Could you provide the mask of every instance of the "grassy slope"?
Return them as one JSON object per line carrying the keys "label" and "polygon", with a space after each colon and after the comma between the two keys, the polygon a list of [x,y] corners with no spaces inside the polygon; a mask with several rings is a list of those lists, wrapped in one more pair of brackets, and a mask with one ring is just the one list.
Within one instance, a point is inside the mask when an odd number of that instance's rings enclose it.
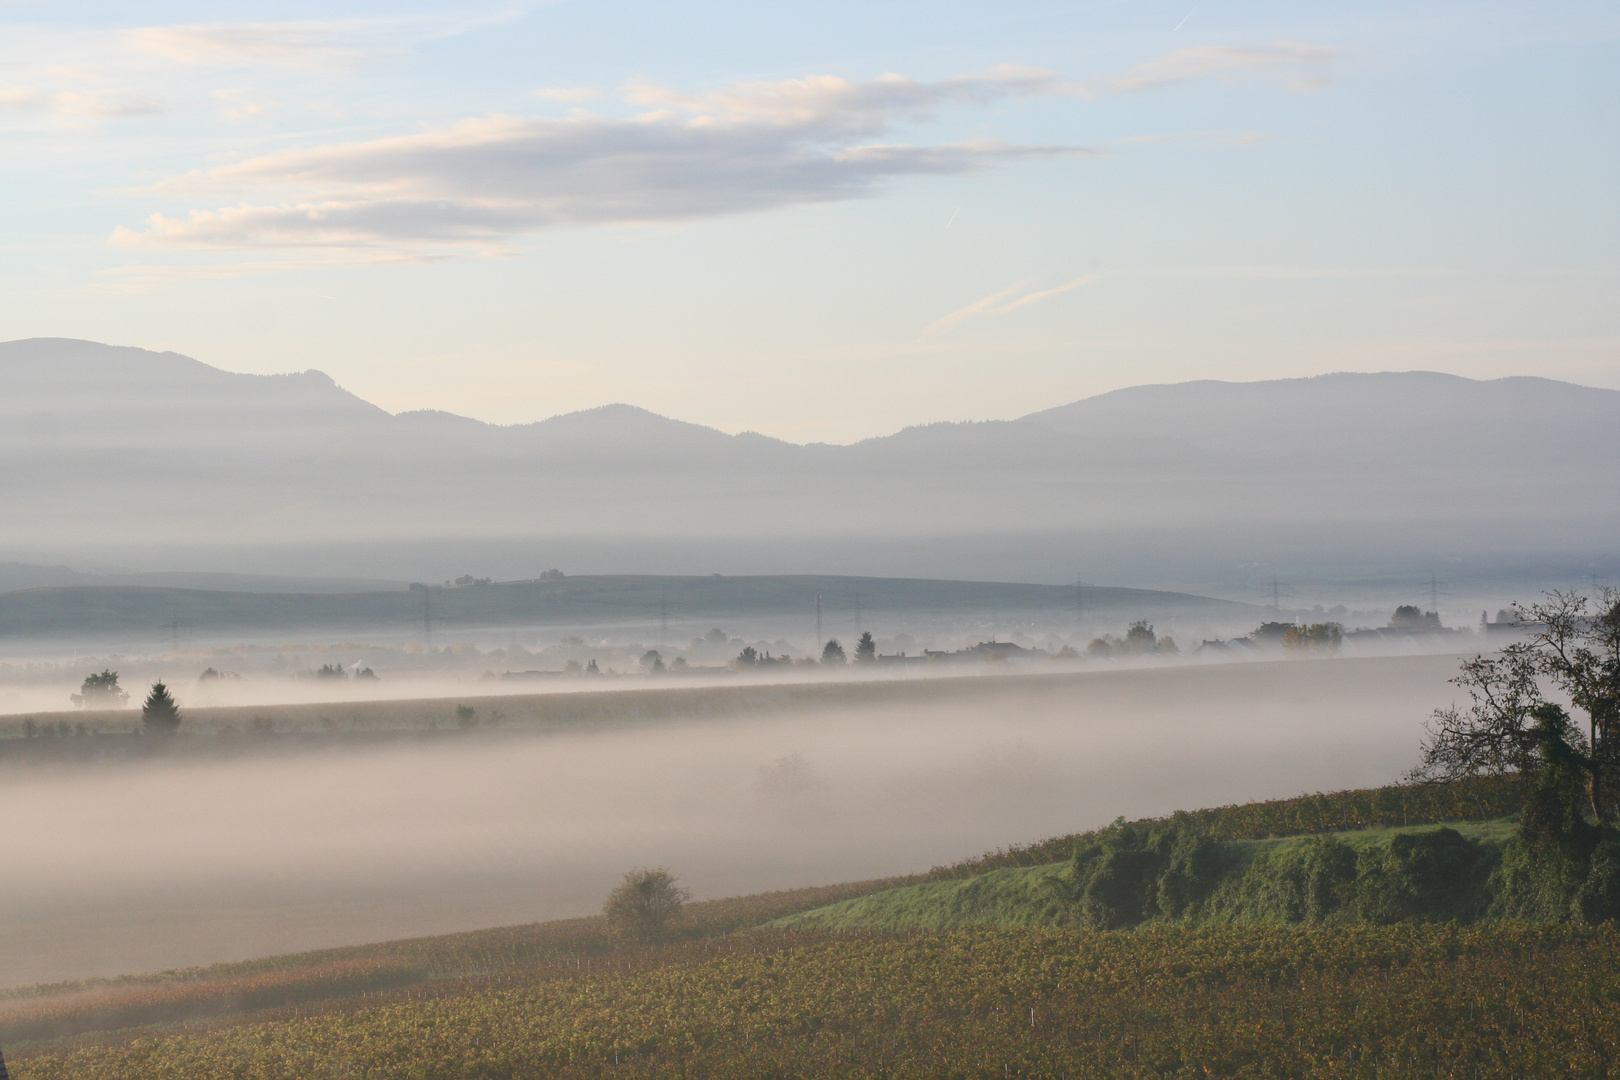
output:
{"label": "grassy slope", "polygon": [[[950,930],[965,927],[1063,926],[1071,922],[1071,910],[1053,887],[1053,879],[1067,871],[1066,862],[998,869],[964,879],[923,882],[852,898],[776,920],[772,926],[787,929],[843,932],[856,931]],[[1265,901],[1265,857],[1299,847],[1310,837],[1293,837],[1229,842],[1237,859],[1194,921],[1233,924],[1268,924],[1284,922]],[[1457,823],[1451,826],[1468,838],[1498,847],[1513,835],[1514,825],[1506,819],[1480,823]],[[1386,845],[1396,834],[1424,831],[1432,826],[1335,832],[1334,837],[1356,848]]]}
{"label": "grassy slope", "polygon": [[[110,980],[26,988],[0,993],[0,1041],[11,1060],[25,1063],[16,1076],[59,1076],[62,1057],[84,1048],[106,1048],[110,1072],[85,1064],[82,1076],[116,1075],[135,1066],[115,1054],[133,1040],[174,1037],[181,1048],[206,1032],[242,1030],[281,1032],[312,1017],[366,1015],[428,1001],[467,1001],[495,992],[543,993],[548,985],[674,968],[705,980],[720,966],[774,951],[816,948],[827,936],[804,927],[788,931],[768,927],[779,919],[857,898],[929,884],[954,887],[962,904],[1004,905],[1007,925],[1038,921],[1012,911],[1034,911],[1050,859],[1034,862],[1047,850],[1069,850],[1089,832],[1003,851],[924,874],[691,904],[679,937],[655,946],[628,945],[611,937],[601,918],[586,918],[331,950]],[[1483,782],[1440,789],[1378,789],[1314,795],[1196,812],[1196,816],[1212,834],[1235,837],[1284,834],[1301,822],[1342,829],[1373,821],[1454,820],[1487,811],[1499,814],[1517,805],[1513,786]],[[273,1067],[262,1073],[150,1072],[154,1075],[284,1075]],[[1081,943],[1096,938],[1090,931],[1064,928]],[[121,1075],[148,1075],[146,1063]],[[376,1076],[412,1075],[384,1070]],[[37,1057],[39,1072],[26,1064]]]}

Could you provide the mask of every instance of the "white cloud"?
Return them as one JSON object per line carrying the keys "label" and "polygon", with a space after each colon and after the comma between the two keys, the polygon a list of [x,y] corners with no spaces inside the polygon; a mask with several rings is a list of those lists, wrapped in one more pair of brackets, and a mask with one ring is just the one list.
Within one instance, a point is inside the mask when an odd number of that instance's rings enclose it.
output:
{"label": "white cloud", "polygon": [[222,209],[194,210],[184,219],[153,214],[144,230],[119,229],[112,239],[121,246],[211,250],[312,247],[348,248],[470,245],[488,250],[519,234],[555,225],[666,222],[866,196],[889,177],[916,174],[960,174],[1019,160],[1096,152],[1080,146],[1020,146],[986,139],[927,146],[875,141],[898,119],[919,117],[943,105],[1034,93],[1051,84],[1051,73],[1000,69],[937,83],[920,83],[893,75],[862,83],[834,77],[752,84],[700,96],[685,96],[639,83],[622,95],[642,110],[627,118],[580,112],[566,119],[496,115],[418,134],[264,155],[169,182],[163,191],[269,191],[281,196],[274,202],[249,201]]}
{"label": "white cloud", "polygon": [[1120,75],[1093,82],[1062,85],[1062,91],[1089,98],[1147,90],[1198,79],[1218,77],[1230,78],[1249,73],[1264,72],[1282,75],[1292,89],[1311,89],[1325,84],[1331,66],[1343,56],[1332,49],[1305,43],[1279,42],[1268,46],[1250,47],[1206,46],[1184,48],[1139,64]]}
{"label": "white cloud", "polygon": [[999,316],[1032,305],[1090,284],[1107,276],[1101,273],[1085,275],[1053,287],[1033,292],[1025,292],[1028,282],[1017,282],[951,313],[924,327],[920,334],[925,337],[935,335],[966,321],[982,318]]}
{"label": "white cloud", "polygon": [[128,88],[109,88],[48,92],[28,87],[0,86],[0,113],[43,113],[72,122],[94,121],[113,118],[151,115],[166,110],[162,102]]}
{"label": "white cloud", "polygon": [[600,91],[592,88],[580,87],[547,87],[535,91],[536,96],[546,100],[569,102],[577,102],[598,100],[606,96]]}
{"label": "white cloud", "polygon": [[130,51],[190,66],[274,66],[303,68],[328,67],[352,63],[362,55],[351,39],[350,24],[331,22],[305,22],[301,23],[250,23],[145,27],[123,31],[124,44]]}

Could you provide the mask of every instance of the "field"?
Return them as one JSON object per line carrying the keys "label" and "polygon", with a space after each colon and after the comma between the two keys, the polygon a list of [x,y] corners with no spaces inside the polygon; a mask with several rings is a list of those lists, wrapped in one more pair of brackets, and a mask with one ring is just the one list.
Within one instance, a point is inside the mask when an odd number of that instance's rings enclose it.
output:
{"label": "field", "polygon": [[[677,932],[658,944],[625,943],[594,917],[107,980],[20,989],[0,996],[0,1032],[19,1078],[360,1076],[377,1078],[644,1075],[760,1076],[905,1075],[955,1076],[1224,1075],[1595,1075],[1616,1047],[1612,1005],[1620,995],[1620,939],[1610,931],[1503,924],[1364,927],[1158,925],[1125,933],[1066,926],[937,931],[899,919],[888,932],[841,930],[813,916],[868,899],[1031,874],[1029,870],[984,868],[1003,853],[914,876],[692,904]],[[1210,833],[1245,835],[1262,823],[1324,818],[1354,842],[1379,834],[1358,828],[1375,806],[1405,803],[1409,830],[1421,816],[1449,817],[1460,807],[1512,808],[1518,795],[1513,785],[1483,783],[1458,788],[1355,791],[1200,811]],[[1474,1034],[1461,1057],[1452,1020],[1468,1015]],[[1461,824],[1472,835],[1503,835],[1499,826]],[[1091,833],[1048,842],[1083,846]]]}

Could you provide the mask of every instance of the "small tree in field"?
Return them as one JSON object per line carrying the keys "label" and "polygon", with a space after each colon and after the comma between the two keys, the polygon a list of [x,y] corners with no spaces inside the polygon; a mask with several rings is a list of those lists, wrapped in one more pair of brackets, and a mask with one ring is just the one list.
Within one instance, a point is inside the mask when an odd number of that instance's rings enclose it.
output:
{"label": "small tree in field", "polygon": [[77,708],[115,708],[123,706],[128,700],[129,694],[120,687],[118,681],[118,673],[109,669],[91,674],[84,679],[78,694],[71,695],[71,700]]}
{"label": "small tree in field", "polygon": [[836,639],[831,639],[826,644],[821,655],[821,663],[827,665],[844,665],[847,661],[844,649]]}
{"label": "small tree in field", "polygon": [[154,683],[142,707],[142,723],[145,730],[149,733],[157,735],[171,735],[177,730],[181,722],[181,715],[176,702],[163,682],[160,680]]}
{"label": "small tree in field", "polygon": [[858,641],[855,650],[855,657],[857,662],[862,663],[873,662],[876,658],[876,648],[875,641],[870,631],[864,631]]}
{"label": "small tree in field", "polygon": [[690,899],[690,893],[678,885],[678,879],[664,867],[632,869],[609,895],[602,909],[613,931],[622,937],[646,941],[661,938],[679,918],[684,902]]}

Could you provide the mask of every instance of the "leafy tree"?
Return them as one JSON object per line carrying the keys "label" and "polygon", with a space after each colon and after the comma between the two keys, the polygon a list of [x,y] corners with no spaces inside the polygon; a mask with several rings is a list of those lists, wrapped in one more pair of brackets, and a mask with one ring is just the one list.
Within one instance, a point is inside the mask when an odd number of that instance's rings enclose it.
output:
{"label": "leafy tree", "polygon": [[1156,652],[1158,640],[1155,634],[1153,626],[1145,619],[1141,619],[1130,624],[1124,641],[1127,651],[1136,652]]}
{"label": "leafy tree", "polygon": [[1470,705],[1437,710],[1431,721],[1417,778],[1448,779],[1477,774],[1534,773],[1547,758],[1549,742],[1543,717],[1549,688],[1568,700],[1577,712],[1585,714],[1584,733],[1571,723],[1566,740],[1574,767],[1584,773],[1588,809],[1600,823],[1616,818],[1616,804],[1611,795],[1620,769],[1620,631],[1620,590],[1604,588],[1594,603],[1578,593],[1555,591],[1542,603],[1514,608],[1516,621],[1531,631],[1530,637],[1507,646],[1495,657],[1478,656],[1464,663],[1454,683],[1469,692]]}
{"label": "leafy tree", "polygon": [[142,706],[142,724],[145,731],[151,734],[164,736],[171,735],[178,729],[182,719],[178,706],[164,683],[160,680],[153,684],[149,693]]}
{"label": "leafy tree", "polygon": [[315,673],[317,679],[328,679],[347,680],[347,674],[341,665],[328,663],[321,666]]}
{"label": "leafy tree", "polygon": [[760,661],[760,657],[758,651],[752,646],[745,646],[738,655],[735,660],[735,664],[740,667],[751,667],[757,665]]}
{"label": "leafy tree", "polygon": [[118,681],[118,673],[109,669],[89,675],[82,682],[80,692],[70,696],[74,706],[81,708],[111,708],[122,707],[128,700],[129,694],[120,687]]}
{"label": "leafy tree", "polygon": [[876,645],[872,634],[868,631],[863,631],[855,649],[856,662],[863,663],[875,662],[876,658]]}
{"label": "leafy tree", "polygon": [[1283,646],[1290,649],[1332,651],[1338,649],[1342,640],[1343,626],[1336,622],[1325,622],[1300,626],[1289,626],[1282,634],[1280,640]]}
{"label": "leafy tree", "polygon": [[665,671],[665,666],[661,654],[656,650],[649,650],[642,655],[639,662],[642,669],[650,674],[656,674]]}
{"label": "leafy tree", "polygon": [[821,663],[827,665],[844,665],[847,661],[846,654],[840,643],[835,639],[831,639],[826,644],[822,652]]}
{"label": "leafy tree", "polygon": [[622,881],[609,895],[603,906],[603,913],[614,932],[620,936],[640,940],[655,940],[666,935],[674,922],[679,919],[684,902],[690,899],[690,893],[678,885],[678,879],[664,867],[635,869],[627,873]]}
{"label": "leafy tree", "polygon": [[478,720],[475,708],[464,704],[458,704],[454,712],[459,727],[465,730],[471,729],[477,725]]}

